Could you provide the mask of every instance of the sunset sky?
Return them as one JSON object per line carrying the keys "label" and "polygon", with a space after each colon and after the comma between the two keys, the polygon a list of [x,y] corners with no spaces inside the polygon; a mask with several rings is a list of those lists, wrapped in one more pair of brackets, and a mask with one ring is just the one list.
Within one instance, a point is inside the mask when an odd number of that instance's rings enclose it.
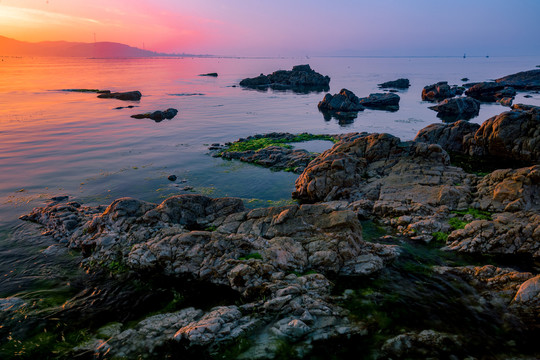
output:
{"label": "sunset sky", "polygon": [[26,41],[61,40],[87,42],[100,41],[113,41],[161,52],[251,56],[324,55],[458,55],[462,54],[502,56],[507,55],[540,55],[540,0],[455,0],[449,1],[429,0],[271,0],[11,0],[0,0],[0,35]]}

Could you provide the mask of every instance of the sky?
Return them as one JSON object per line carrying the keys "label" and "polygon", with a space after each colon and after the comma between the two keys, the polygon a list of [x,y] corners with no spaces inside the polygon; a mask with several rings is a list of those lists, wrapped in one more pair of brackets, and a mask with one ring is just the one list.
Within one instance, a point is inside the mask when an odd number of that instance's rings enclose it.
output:
{"label": "sky", "polygon": [[540,0],[289,0],[0,0],[0,35],[29,42],[66,40],[81,42],[112,41],[159,52],[245,56],[315,56],[336,55],[379,56],[431,56],[474,55],[507,56],[540,55]]}

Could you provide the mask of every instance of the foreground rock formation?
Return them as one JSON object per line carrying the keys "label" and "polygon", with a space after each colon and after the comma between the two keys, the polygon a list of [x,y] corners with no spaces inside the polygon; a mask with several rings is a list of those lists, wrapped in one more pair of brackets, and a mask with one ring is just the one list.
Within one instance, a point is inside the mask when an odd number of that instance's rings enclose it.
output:
{"label": "foreground rock formation", "polygon": [[327,91],[329,87],[330,77],[322,75],[312,70],[310,66],[306,64],[307,65],[295,65],[291,71],[283,70],[279,70],[267,75],[262,74],[257,77],[244,79],[240,82],[240,86],[251,88],[265,89],[270,88],[278,90],[281,89],[291,89],[294,91],[302,92],[317,91]]}
{"label": "foreground rock formation", "polygon": [[43,224],[56,239],[82,251],[87,256],[82,263],[88,265],[97,262],[102,264],[121,263],[130,271],[186,278],[227,286],[243,295],[246,300],[245,305],[214,308],[207,312],[190,308],[167,316],[167,321],[161,316],[144,320],[136,329],[117,334],[104,346],[99,343],[99,349],[120,356],[134,356],[147,346],[137,340],[159,326],[163,335],[158,336],[150,349],[166,342],[187,342],[187,346],[207,346],[218,349],[221,343],[255,333],[268,339],[268,329],[274,342],[280,339],[295,339],[306,346],[313,340],[363,332],[361,324],[351,324],[346,311],[333,303],[330,296],[331,283],[325,276],[373,274],[397,255],[396,247],[362,242],[360,222],[352,211],[344,209],[341,204],[299,205],[245,211],[240,200],[231,198],[213,199],[197,195],[183,195],[167,199],[158,205],[127,198],[117,200],[104,210],[87,208],[75,203],[55,204],[43,209],[38,209],[23,218]]}

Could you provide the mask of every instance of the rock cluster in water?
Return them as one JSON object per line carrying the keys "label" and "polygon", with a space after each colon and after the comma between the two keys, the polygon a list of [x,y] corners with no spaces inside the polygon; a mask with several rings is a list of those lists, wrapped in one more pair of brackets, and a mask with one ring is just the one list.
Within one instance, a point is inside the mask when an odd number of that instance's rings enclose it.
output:
{"label": "rock cluster in water", "polygon": [[399,108],[399,103],[400,99],[399,95],[391,93],[380,93],[370,94],[368,97],[358,98],[351,90],[343,89],[337,94],[332,95],[328,93],[324,96],[323,100],[318,103],[318,108],[323,113],[338,117],[343,117],[347,114],[362,111],[366,108],[393,111],[397,111]]}
{"label": "rock cluster in water", "polygon": [[156,111],[149,113],[147,113],[131,115],[132,118],[140,119],[147,118],[154,120],[156,122],[160,122],[165,119],[169,119],[169,120],[173,118],[177,115],[178,111],[178,110],[173,108],[169,108],[163,111]]}
{"label": "rock cluster in water", "polygon": [[322,75],[316,72],[307,64],[293,66],[292,70],[279,70],[267,75],[262,74],[257,77],[244,79],[240,82],[240,86],[251,88],[260,88],[264,89],[268,88],[277,89],[290,89],[301,92],[318,91],[327,91],[329,87],[330,77]]}

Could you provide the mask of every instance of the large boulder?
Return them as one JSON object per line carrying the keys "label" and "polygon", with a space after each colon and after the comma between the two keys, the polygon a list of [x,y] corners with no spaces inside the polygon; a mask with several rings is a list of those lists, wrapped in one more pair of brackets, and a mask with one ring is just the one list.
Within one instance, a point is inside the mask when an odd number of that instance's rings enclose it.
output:
{"label": "large boulder", "polygon": [[[388,134],[359,134],[338,143],[312,161],[296,181],[296,189],[292,197],[309,202],[342,199],[366,198],[372,200],[399,200],[409,196],[418,196],[417,201],[421,202],[431,195],[439,197],[431,192],[438,193],[440,189],[431,191],[410,188],[423,183],[429,184],[436,170],[449,164],[448,154],[437,145],[432,146],[418,143],[404,143],[398,138]],[[420,168],[424,167],[432,169],[433,174],[424,176]],[[405,174],[410,174],[412,178],[404,182]],[[408,187],[408,192],[406,196],[403,186]],[[442,179],[436,175],[439,186]],[[388,191],[382,191],[380,187],[386,187]],[[448,176],[453,172],[448,171]]]}
{"label": "large boulder", "polygon": [[327,91],[329,87],[330,77],[321,75],[313,70],[308,64],[294,66],[291,71],[283,70],[279,70],[267,75],[262,74],[257,77],[244,79],[240,82],[240,86],[252,88],[257,88],[290,89],[301,92],[318,91]]}
{"label": "large boulder", "polygon": [[468,145],[468,154],[472,156],[488,156],[496,158],[515,161],[518,164],[534,164],[540,162],[540,112],[533,110],[526,111],[516,110],[504,112],[485,121],[482,125],[476,132]]}
{"label": "large boulder", "polygon": [[454,121],[462,119],[467,120],[479,115],[480,103],[478,100],[466,97],[460,97],[458,98],[446,99],[442,102],[437,105],[428,107],[438,112],[438,117],[439,117],[446,121]]}
{"label": "large boulder", "polygon": [[406,89],[411,86],[410,85],[409,79],[403,78],[401,78],[394,81],[390,81],[379,84],[377,85],[381,88],[389,88],[402,89]]}
{"label": "large boulder", "polygon": [[464,153],[468,150],[467,145],[469,140],[480,127],[479,124],[469,122],[465,120],[461,120],[448,124],[438,123],[429,125],[419,131],[414,140],[415,141],[440,145],[444,150],[451,152]]}
{"label": "large boulder", "polygon": [[[540,163],[540,134],[540,112],[537,107],[518,105],[512,111],[504,112],[487,120],[479,127],[473,124],[469,125],[464,123],[431,125],[419,131],[414,141],[419,141],[438,144],[447,150],[457,152],[474,157],[507,162],[513,162],[513,167],[525,166]],[[456,142],[461,141],[461,145]]]}

